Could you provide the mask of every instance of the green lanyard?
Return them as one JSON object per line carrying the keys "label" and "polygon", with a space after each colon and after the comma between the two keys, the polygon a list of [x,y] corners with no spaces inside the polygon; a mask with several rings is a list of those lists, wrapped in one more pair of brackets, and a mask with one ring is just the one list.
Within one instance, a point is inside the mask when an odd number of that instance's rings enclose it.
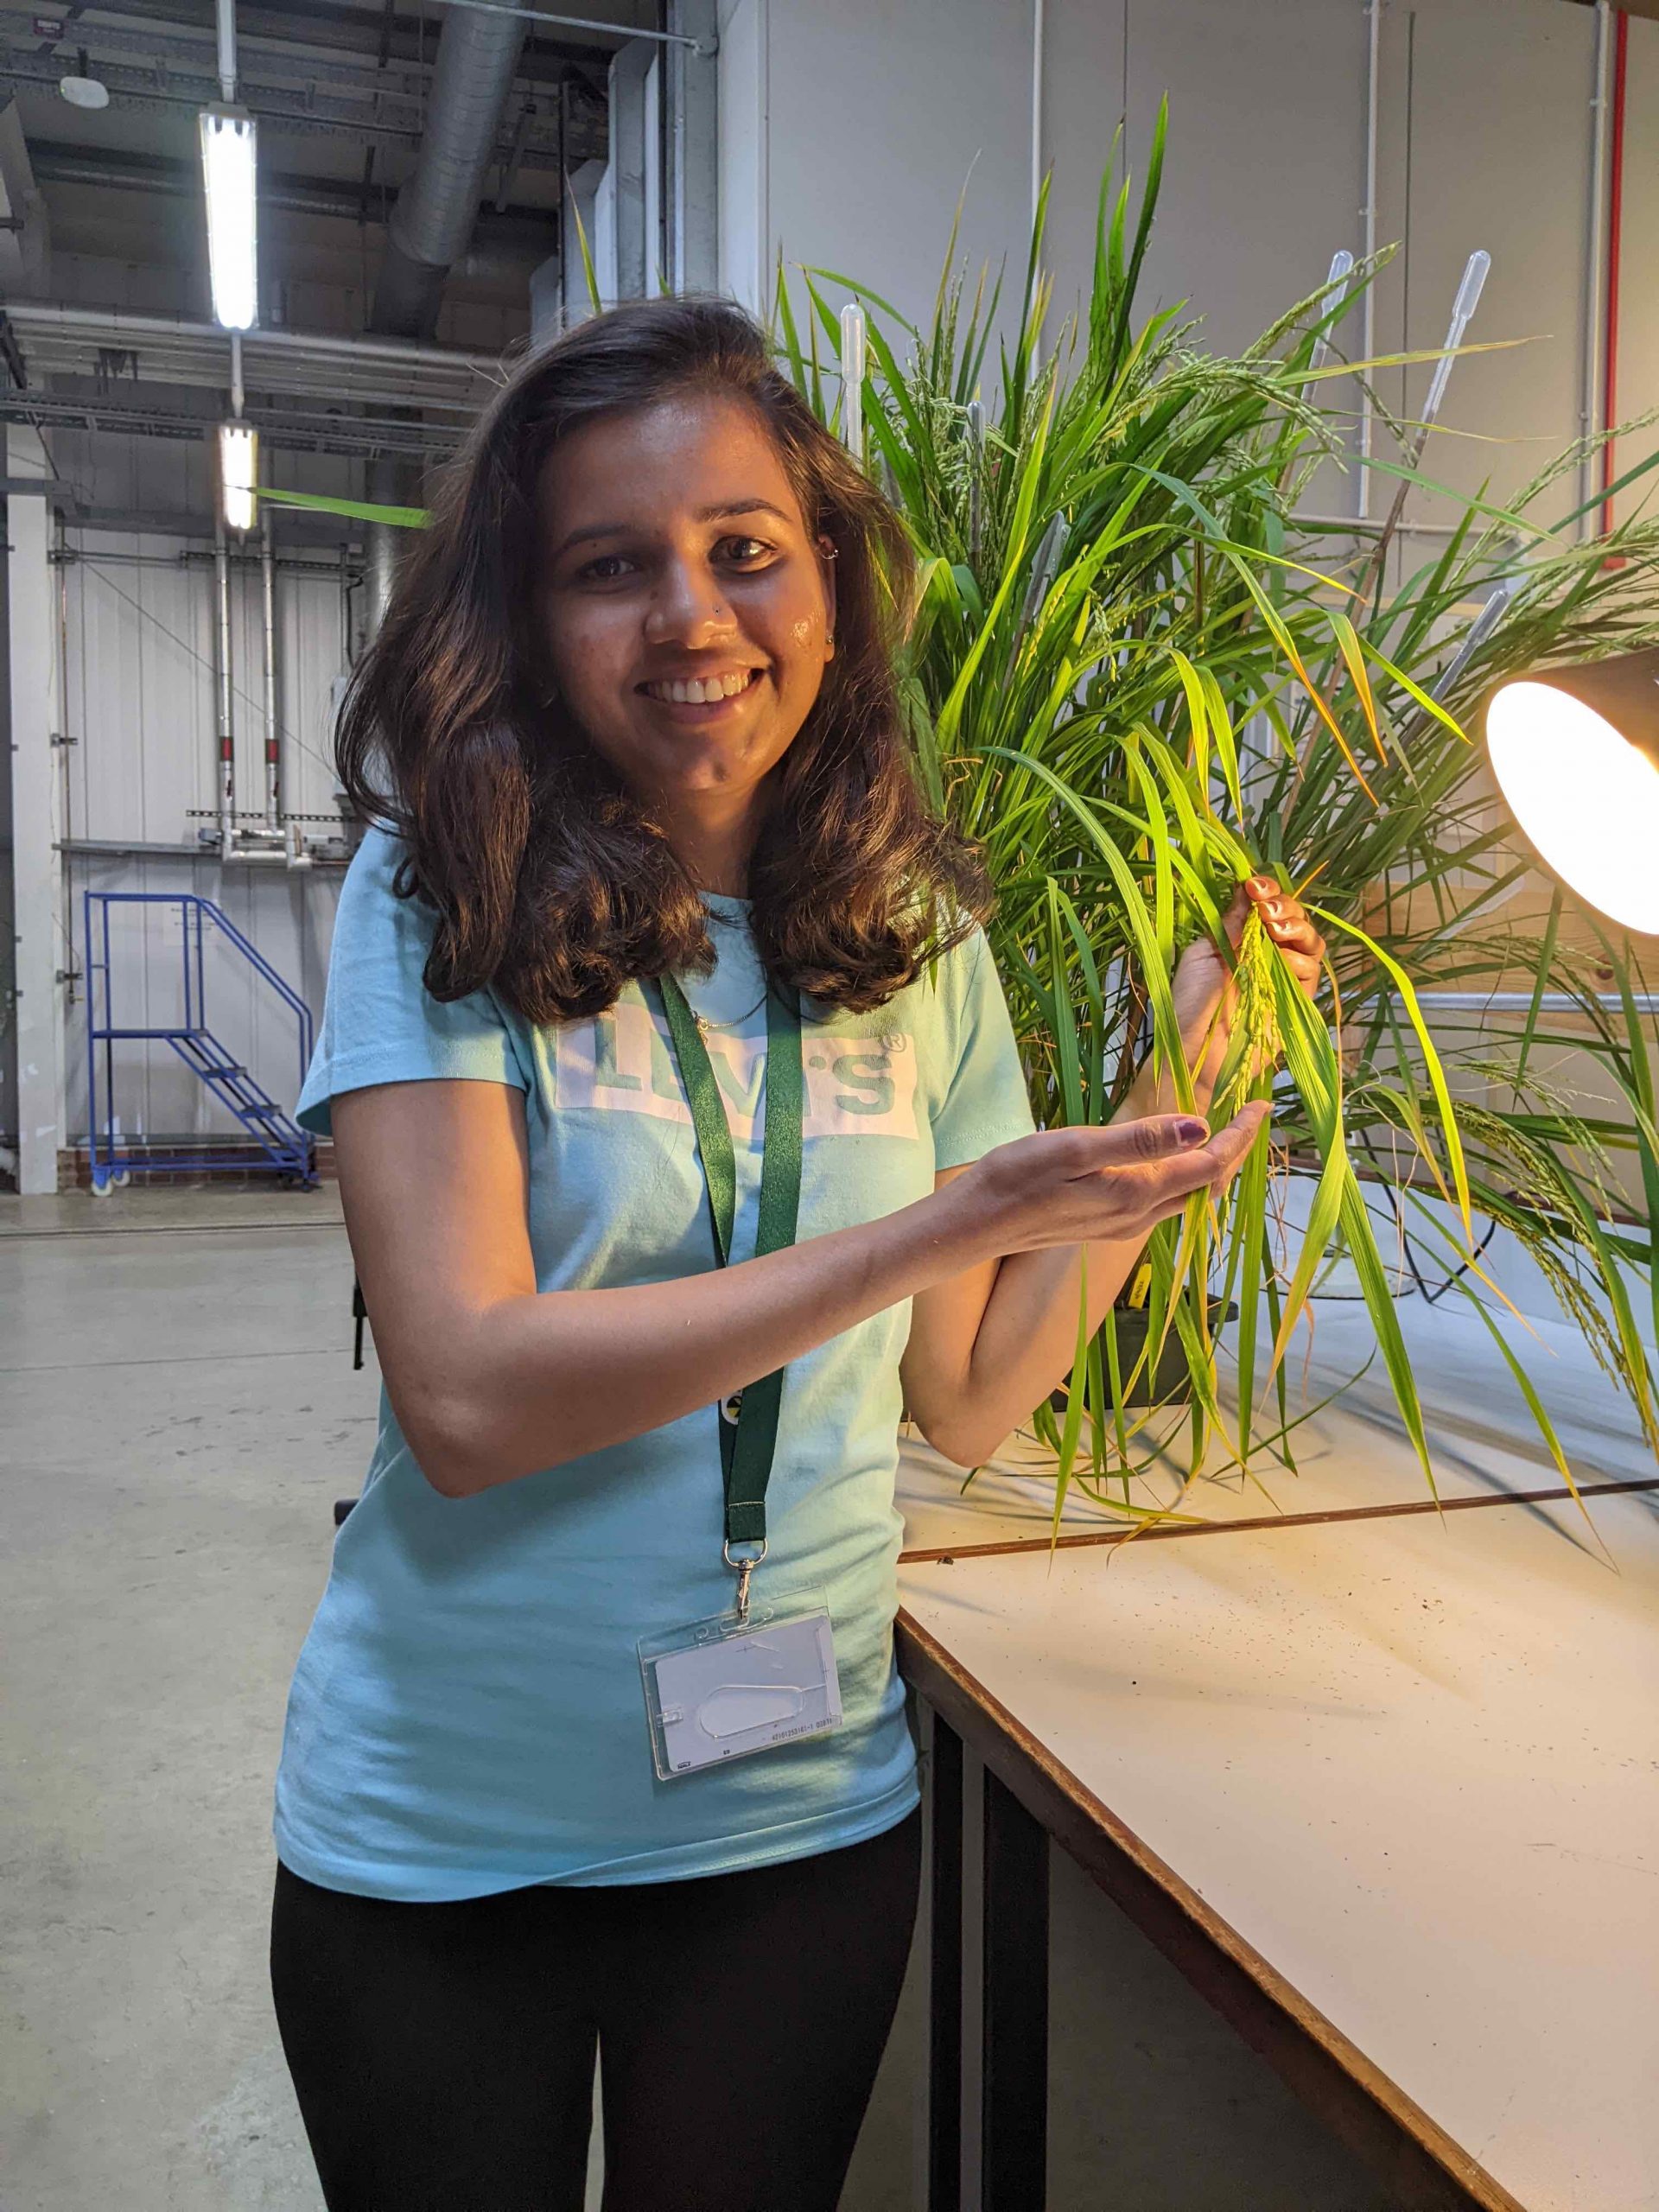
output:
{"label": "green lanyard", "polygon": [[[804,1104],[798,996],[769,988],[763,1147],[756,1256],[788,1246],[796,1239],[800,1189]],[[757,1560],[732,1560],[733,1543],[766,1543],[766,1495],[775,1450],[784,1371],[781,1368],[748,1385],[721,1410],[719,1427],[725,1497],[725,1557],[740,1574],[739,1614],[747,1613],[747,1579]],[[704,1040],[683,992],[672,976],[664,976],[659,988],[705,1177],[717,1264],[728,1263],[735,1213],[735,1168],[730,1129]]]}

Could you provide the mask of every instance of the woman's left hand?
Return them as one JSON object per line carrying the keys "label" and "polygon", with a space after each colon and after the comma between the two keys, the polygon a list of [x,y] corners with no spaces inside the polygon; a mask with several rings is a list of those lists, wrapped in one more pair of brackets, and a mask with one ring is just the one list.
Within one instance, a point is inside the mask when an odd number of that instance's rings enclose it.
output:
{"label": "woman's left hand", "polygon": [[[1178,960],[1172,987],[1180,1029],[1192,1058],[1203,1052],[1204,1065],[1198,1075],[1212,1081],[1225,1055],[1236,995],[1230,972],[1214,943],[1202,936],[1186,947]],[[1222,918],[1229,942],[1236,952],[1249,914],[1254,910],[1309,998],[1317,991],[1325,943],[1300,901],[1270,876],[1259,874],[1241,883]]]}

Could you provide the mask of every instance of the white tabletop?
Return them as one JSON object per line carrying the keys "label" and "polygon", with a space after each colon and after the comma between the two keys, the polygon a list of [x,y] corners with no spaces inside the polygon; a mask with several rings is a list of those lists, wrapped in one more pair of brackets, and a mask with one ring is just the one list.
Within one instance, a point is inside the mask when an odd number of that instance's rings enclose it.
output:
{"label": "white tabletop", "polygon": [[[1069,1552],[1031,1552],[902,1567],[903,1608],[1033,1737],[1530,2212],[1655,2212],[1659,2195],[1659,1493],[1599,1498],[1592,1510],[1611,1562],[1574,1506],[1508,1504],[1438,1517],[1353,1521]],[[1420,1495],[1412,1454],[1371,1405],[1323,1415],[1319,1506]],[[1541,1487],[1550,1473],[1503,1443],[1489,1355],[1479,1396],[1459,1388],[1454,1360],[1434,1387],[1463,1433],[1446,1483]],[[963,1521],[940,1478],[913,1454],[906,1473],[920,1535]],[[1579,1468],[1586,1478],[1656,1472],[1614,1425],[1606,1449]],[[973,1526],[1040,1534],[1039,1507],[988,1498]],[[1581,1373],[1573,1383],[1583,1413],[1596,1387]]]}
{"label": "white tabletop", "polygon": [[[1133,1494],[1137,1503],[1206,1521],[1326,1511],[1426,1500],[1430,1495],[1379,1359],[1363,1308],[1335,1303],[1317,1308],[1314,1331],[1298,1332],[1286,1365],[1295,1472],[1260,1452],[1247,1477],[1236,1470],[1183,1489],[1186,1430],[1179,1417],[1163,1413],[1142,1439],[1142,1449],[1173,1430],[1172,1449]],[[1398,1309],[1431,1432],[1435,1484],[1443,1498],[1495,1496],[1561,1485],[1561,1478],[1480,1320],[1455,1306],[1405,1300]],[[909,1551],[1045,1537],[1052,1512],[1052,1453],[1017,1437],[970,1481],[912,1432],[902,1447],[897,1491]],[[1576,1482],[1650,1478],[1659,1472],[1631,1406],[1611,1388],[1578,1335],[1560,1321],[1538,1320],[1510,1334],[1551,1417]],[[1066,1499],[1066,1534],[1123,1525],[1074,1486]],[[1230,1410],[1231,1394],[1224,1374],[1221,1392]]]}

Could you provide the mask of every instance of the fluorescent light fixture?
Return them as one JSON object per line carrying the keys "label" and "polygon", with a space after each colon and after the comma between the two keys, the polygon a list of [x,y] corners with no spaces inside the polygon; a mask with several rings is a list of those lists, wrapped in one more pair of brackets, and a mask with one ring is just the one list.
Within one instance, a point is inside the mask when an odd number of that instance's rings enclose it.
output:
{"label": "fluorescent light fixture", "polygon": [[229,329],[251,329],[257,321],[256,128],[255,118],[240,110],[215,106],[200,111],[200,124],[206,196],[213,310],[217,322]]}
{"label": "fluorescent light fixture", "polygon": [[257,432],[245,423],[232,422],[221,424],[219,433],[219,459],[222,509],[226,526],[241,533],[251,530],[255,525],[257,448]]}
{"label": "fluorescent light fixture", "polygon": [[1540,671],[1497,687],[1485,708],[1485,738],[1495,777],[1520,828],[1548,866],[1573,890],[1613,920],[1637,932],[1659,934],[1659,649],[1578,667]]}

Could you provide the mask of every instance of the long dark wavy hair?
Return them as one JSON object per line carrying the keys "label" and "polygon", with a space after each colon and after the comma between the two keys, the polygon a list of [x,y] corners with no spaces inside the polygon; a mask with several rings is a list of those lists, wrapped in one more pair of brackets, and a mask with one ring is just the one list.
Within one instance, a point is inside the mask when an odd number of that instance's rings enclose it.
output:
{"label": "long dark wavy hair", "polygon": [[545,461],[558,440],[592,421],[692,392],[732,397],[752,408],[774,443],[811,537],[827,536],[836,556],[836,652],[808,717],[775,772],[777,788],[749,868],[754,938],[769,974],[822,1001],[856,1011],[879,1007],[988,915],[991,894],[973,849],[925,806],[913,779],[897,696],[893,657],[913,583],[913,557],[901,519],[773,363],[766,334],[739,306],[721,297],[693,295],[629,302],[582,323],[524,360],[485,412],[438,485],[429,527],[416,540],[376,637],[356,666],[336,739],[340,782],[361,816],[389,823],[408,847],[395,887],[436,910],[425,987],[444,1001],[486,987],[530,1021],[550,1023],[607,1009],[629,981],[709,969],[715,958],[701,894],[646,805],[631,793],[549,691],[550,672],[533,613],[540,546],[535,493]]}

